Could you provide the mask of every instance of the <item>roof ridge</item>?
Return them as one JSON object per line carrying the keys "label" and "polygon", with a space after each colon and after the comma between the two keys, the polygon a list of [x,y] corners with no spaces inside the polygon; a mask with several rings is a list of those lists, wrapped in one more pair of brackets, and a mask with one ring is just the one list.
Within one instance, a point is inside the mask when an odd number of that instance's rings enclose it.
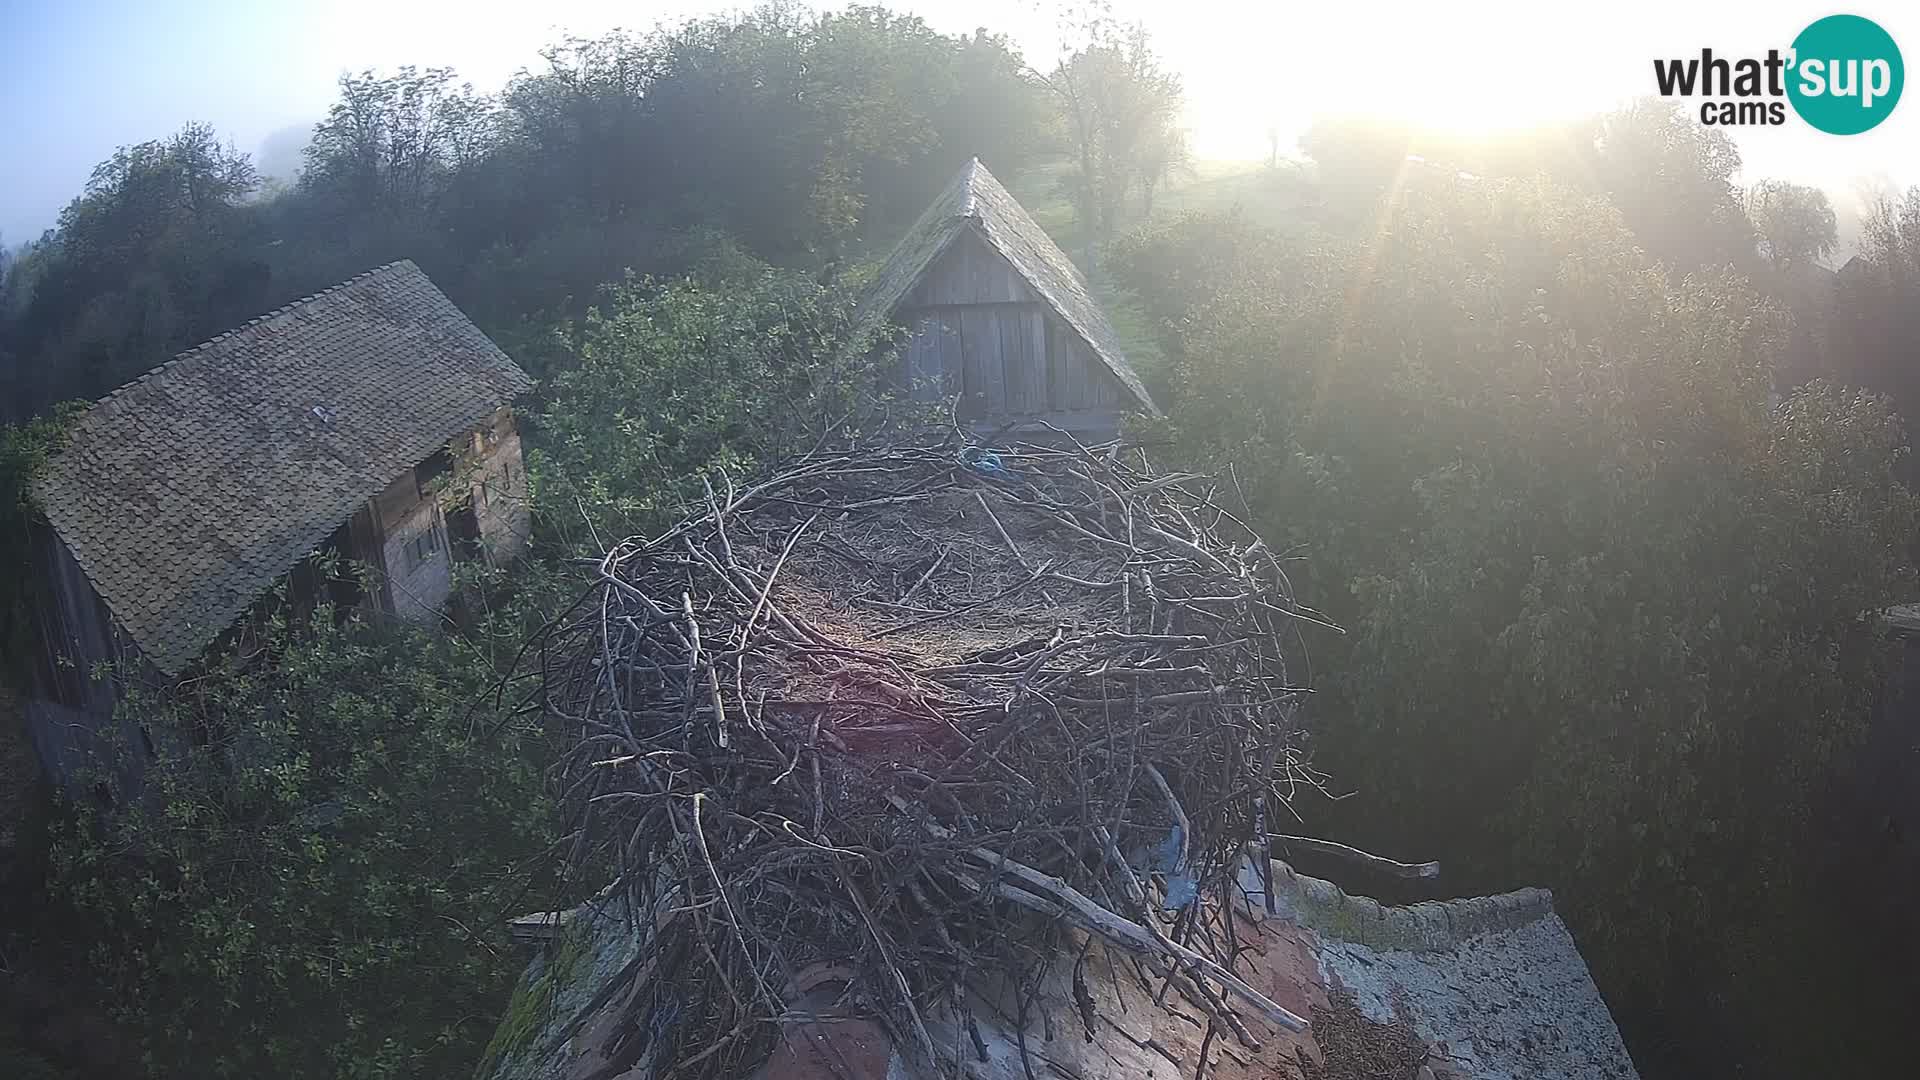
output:
{"label": "roof ridge", "polygon": [[977,155],[971,157],[962,170],[961,186],[963,195],[958,217],[977,220],[981,218],[978,193],[976,187],[980,175],[991,177]]}
{"label": "roof ridge", "polygon": [[321,299],[384,273],[407,266],[417,268],[408,257],[375,267],[331,286],[282,305],[188,348],[121,384],[93,402],[95,407],[118,398],[160,374],[184,363],[244,330],[252,328],[261,323],[281,316],[293,309]]}

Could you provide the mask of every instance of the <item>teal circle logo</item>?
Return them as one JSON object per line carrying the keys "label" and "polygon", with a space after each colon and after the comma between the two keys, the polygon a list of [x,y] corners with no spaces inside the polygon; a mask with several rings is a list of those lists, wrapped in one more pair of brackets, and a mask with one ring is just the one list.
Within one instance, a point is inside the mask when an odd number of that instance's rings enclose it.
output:
{"label": "teal circle logo", "polygon": [[1840,135],[1860,134],[1880,124],[1892,111],[1900,97],[1905,77],[1901,53],[1889,34],[1876,23],[1861,16],[1841,14],[1821,18],[1805,28],[1793,42],[1793,69],[1787,89],[1791,104],[1802,119],[1823,132]]}

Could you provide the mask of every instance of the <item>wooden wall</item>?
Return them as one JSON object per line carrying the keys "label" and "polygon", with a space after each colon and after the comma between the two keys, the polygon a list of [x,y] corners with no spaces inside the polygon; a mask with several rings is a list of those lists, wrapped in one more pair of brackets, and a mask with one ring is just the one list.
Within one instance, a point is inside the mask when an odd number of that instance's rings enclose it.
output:
{"label": "wooden wall", "polygon": [[[144,669],[137,649],[114,627],[108,610],[66,545],[49,526],[32,526],[39,600],[37,618],[42,654],[37,660],[24,709],[28,732],[44,771],[73,796],[119,800],[140,787],[151,742],[150,735],[128,717],[114,717],[121,690],[118,678]],[[104,665],[118,665],[112,676],[95,678],[107,671]],[[105,774],[91,766],[112,763]]]}
{"label": "wooden wall", "polygon": [[383,570],[390,613],[405,621],[430,624],[440,616],[451,593],[451,557],[445,522],[438,499],[421,492],[418,470],[409,470],[372,501],[380,533],[378,565]]}
{"label": "wooden wall", "polygon": [[916,400],[944,403],[958,395],[960,418],[984,425],[1039,416],[1068,428],[1115,428],[1128,397],[1125,388],[1080,336],[1035,293],[1007,261],[970,230],[935,261],[902,301],[895,318],[912,331],[902,351],[902,378]]}
{"label": "wooden wall", "polygon": [[[399,477],[369,503],[364,530],[355,527],[352,557],[374,563],[384,575],[381,610],[406,620],[425,623],[439,619],[450,597],[452,561],[477,557],[494,566],[503,565],[523,550],[531,534],[528,492],[520,439],[511,411],[503,408],[466,436],[452,443],[459,452],[437,476],[427,476],[426,462]],[[431,551],[425,559],[417,557],[421,546]]]}
{"label": "wooden wall", "polygon": [[530,505],[520,437],[511,411],[504,408],[473,434],[464,474],[469,480],[471,503],[482,557],[492,566],[504,566],[524,549],[530,537]]}

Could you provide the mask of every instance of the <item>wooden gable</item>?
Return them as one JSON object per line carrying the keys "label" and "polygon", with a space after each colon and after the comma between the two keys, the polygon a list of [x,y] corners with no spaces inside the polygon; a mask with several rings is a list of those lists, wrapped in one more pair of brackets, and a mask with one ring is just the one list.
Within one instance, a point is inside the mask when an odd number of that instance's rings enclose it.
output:
{"label": "wooden gable", "polygon": [[912,332],[902,357],[902,375],[916,400],[942,402],[959,395],[959,417],[976,422],[1038,417],[1069,425],[1088,418],[1101,428],[1116,421],[1127,391],[1084,339],[1030,286],[1010,262],[971,229],[965,230],[930,264],[901,299],[895,317]]}

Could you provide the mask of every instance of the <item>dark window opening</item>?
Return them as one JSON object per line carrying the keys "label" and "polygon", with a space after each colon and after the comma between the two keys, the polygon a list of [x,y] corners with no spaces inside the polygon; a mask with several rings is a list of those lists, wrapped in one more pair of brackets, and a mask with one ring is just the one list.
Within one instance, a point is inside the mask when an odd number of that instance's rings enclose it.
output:
{"label": "dark window opening", "polygon": [[411,571],[417,569],[433,558],[441,546],[439,540],[440,524],[436,521],[433,525],[411,538],[406,544],[406,555],[407,569]]}
{"label": "dark window opening", "polygon": [[437,494],[437,486],[441,479],[451,471],[451,453],[444,448],[437,451],[415,467],[414,474],[419,495],[423,499]]}
{"label": "dark window opening", "polygon": [[478,509],[484,507],[484,496],[477,490],[474,503],[450,511],[444,519],[449,553],[457,552],[463,558],[472,556],[479,540]]}

